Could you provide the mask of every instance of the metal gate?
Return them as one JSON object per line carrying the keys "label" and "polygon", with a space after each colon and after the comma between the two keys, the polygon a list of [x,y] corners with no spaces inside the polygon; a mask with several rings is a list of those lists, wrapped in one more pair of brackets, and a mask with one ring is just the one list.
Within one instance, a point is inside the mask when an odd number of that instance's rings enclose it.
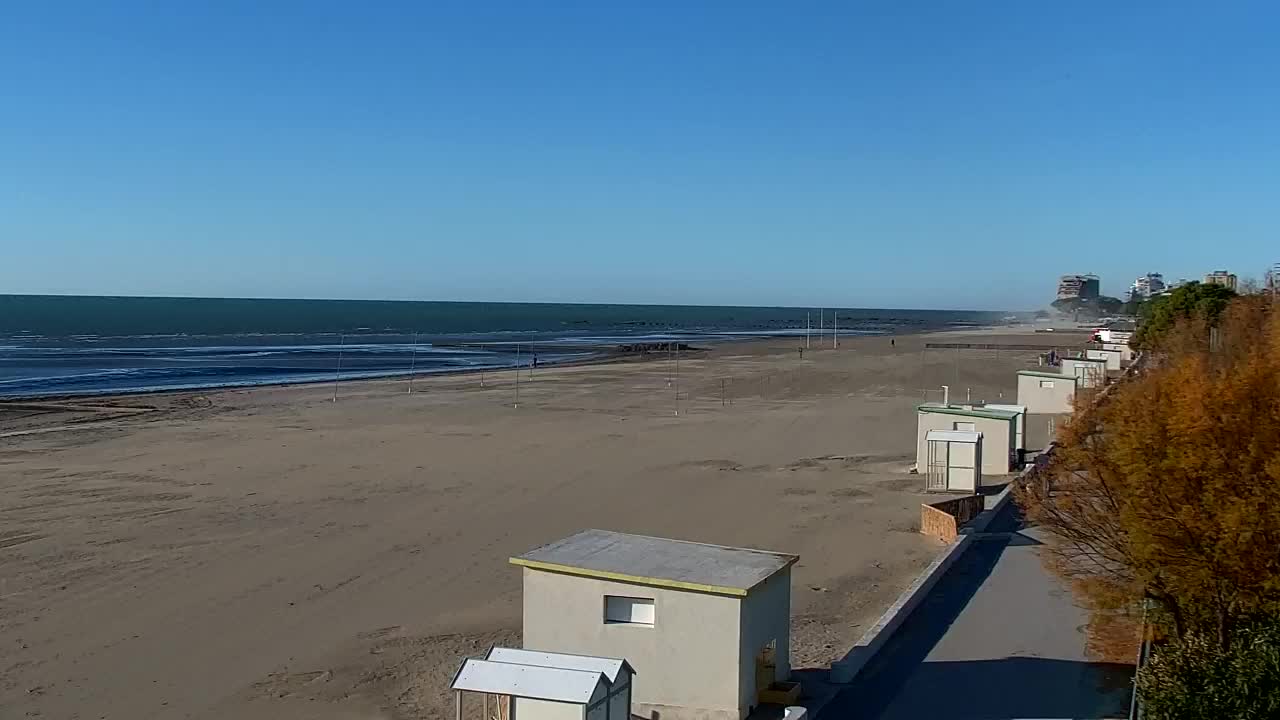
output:
{"label": "metal gate", "polygon": [[946,491],[948,483],[949,461],[949,442],[941,441],[927,441],[926,491]]}

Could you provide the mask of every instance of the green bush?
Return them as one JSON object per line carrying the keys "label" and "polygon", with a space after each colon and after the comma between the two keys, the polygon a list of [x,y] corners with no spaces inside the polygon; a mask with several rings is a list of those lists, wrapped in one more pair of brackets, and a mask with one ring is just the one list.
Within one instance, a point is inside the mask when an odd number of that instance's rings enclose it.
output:
{"label": "green bush", "polygon": [[1199,316],[1214,323],[1236,295],[1234,291],[1220,285],[1191,282],[1167,294],[1153,298],[1136,307],[1141,321],[1130,345],[1135,348],[1147,351],[1155,350],[1163,339],[1179,321]]}
{"label": "green bush", "polygon": [[1137,689],[1143,704],[1144,720],[1256,720],[1280,718],[1280,618],[1273,619],[1240,627],[1231,636],[1228,649],[1221,650],[1215,636],[1190,632],[1185,638],[1160,647],[1137,677]]}

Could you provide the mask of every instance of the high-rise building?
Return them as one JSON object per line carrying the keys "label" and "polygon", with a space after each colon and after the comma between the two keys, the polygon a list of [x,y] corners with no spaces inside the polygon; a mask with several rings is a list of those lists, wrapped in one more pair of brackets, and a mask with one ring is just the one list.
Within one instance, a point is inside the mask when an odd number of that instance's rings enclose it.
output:
{"label": "high-rise building", "polygon": [[1233,291],[1237,290],[1237,276],[1224,270],[1216,270],[1206,275],[1204,279],[1204,284],[1215,284],[1224,286]]}
{"label": "high-rise building", "polygon": [[1150,273],[1138,277],[1133,283],[1130,290],[1130,296],[1134,298],[1148,298],[1154,295],[1157,295],[1165,290],[1166,286],[1161,273]]}
{"label": "high-rise building", "polygon": [[1060,277],[1057,292],[1057,299],[1061,300],[1078,299],[1093,299],[1100,296],[1100,279],[1095,275],[1064,275]]}

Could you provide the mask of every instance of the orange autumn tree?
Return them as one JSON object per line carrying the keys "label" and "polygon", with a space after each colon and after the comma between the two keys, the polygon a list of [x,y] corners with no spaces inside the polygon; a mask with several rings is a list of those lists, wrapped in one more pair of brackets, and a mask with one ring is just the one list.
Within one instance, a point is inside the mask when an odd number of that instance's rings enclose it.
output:
{"label": "orange autumn tree", "polygon": [[1212,328],[1204,317],[1184,319],[1161,341],[1147,370],[1117,388],[1100,404],[1080,411],[1061,431],[1059,454],[1050,470],[1050,493],[1023,487],[1019,495],[1028,517],[1056,534],[1061,541],[1050,548],[1051,565],[1100,607],[1124,607],[1148,597],[1164,610],[1178,636],[1191,629],[1211,633],[1225,647],[1238,620],[1280,608],[1280,315],[1256,297],[1234,300]]}

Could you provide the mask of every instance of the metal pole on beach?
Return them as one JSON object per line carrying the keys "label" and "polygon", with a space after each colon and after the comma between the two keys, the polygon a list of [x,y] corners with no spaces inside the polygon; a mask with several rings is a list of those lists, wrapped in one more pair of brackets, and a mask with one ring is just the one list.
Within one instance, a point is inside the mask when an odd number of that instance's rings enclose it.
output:
{"label": "metal pole on beach", "polygon": [[833,312],[833,349],[838,349],[838,312]]}
{"label": "metal pole on beach", "polygon": [[340,350],[338,356],[334,382],[332,402],[336,403],[338,395],[338,385],[340,378],[343,352],[345,345],[345,334],[340,334]]}
{"label": "metal pole on beach", "polygon": [[411,366],[408,383],[408,394],[412,394],[413,390],[413,385],[414,373],[416,369],[417,332],[414,332],[413,337],[413,343],[411,359]]}
{"label": "metal pole on beach", "polygon": [[810,317],[811,313],[807,311],[806,314],[806,349],[810,348]]}
{"label": "metal pole on beach", "polygon": [[518,408],[519,400],[519,385],[520,344],[517,343],[516,348],[517,350],[514,369],[515,373],[514,399],[513,406],[514,408]]}

